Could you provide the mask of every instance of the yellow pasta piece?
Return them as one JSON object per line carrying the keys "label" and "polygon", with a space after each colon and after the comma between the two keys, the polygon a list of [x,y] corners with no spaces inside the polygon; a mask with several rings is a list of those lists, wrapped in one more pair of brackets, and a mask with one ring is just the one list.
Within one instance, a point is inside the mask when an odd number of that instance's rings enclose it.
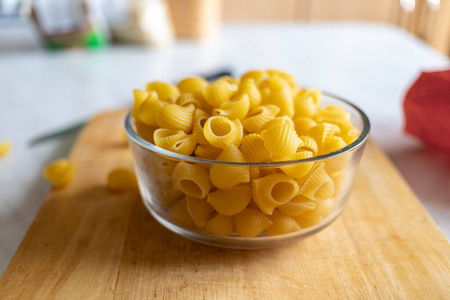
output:
{"label": "yellow pasta piece", "polygon": [[263,102],[265,105],[269,105],[269,104],[278,106],[280,109],[279,115],[281,116],[285,115],[291,118],[294,114],[294,103],[290,90],[287,90],[283,89],[283,90],[276,92],[271,93],[269,96],[265,98]]}
{"label": "yellow pasta piece", "polygon": [[274,211],[274,212],[271,219],[273,223],[268,227],[265,229],[265,233],[269,235],[278,235],[290,233],[299,231],[301,228],[299,224],[293,219],[289,216],[277,211]]}
{"label": "yellow pasta piece", "polygon": [[323,219],[329,215],[334,205],[334,201],[331,199],[316,203],[316,208],[311,210],[306,211],[297,216],[291,217],[303,228],[310,227],[320,223]]}
{"label": "yellow pasta piece", "polygon": [[205,198],[209,192],[211,187],[208,172],[204,167],[184,162],[179,162],[173,171],[172,178],[175,189],[179,190],[189,196],[197,198]]}
{"label": "yellow pasta piece", "polygon": [[335,172],[330,174],[330,177],[333,181],[335,186],[335,191],[332,197],[336,197],[344,185],[345,183],[347,173],[346,170],[342,170],[342,171]]}
{"label": "yellow pasta piece", "polygon": [[208,119],[205,123],[203,129],[203,134],[206,139],[212,146],[223,149],[229,144],[234,144],[232,145],[238,146],[242,140],[243,134],[243,129],[241,124],[238,119],[232,121],[225,117],[219,116],[213,116]]}
{"label": "yellow pasta piece", "polygon": [[295,116],[298,117],[302,116],[303,117],[312,117],[316,115],[317,111],[317,107],[314,102],[314,98],[307,96],[304,95],[300,92],[294,100],[294,106]]}
{"label": "yellow pasta piece", "polygon": [[68,185],[72,180],[75,174],[76,169],[74,165],[65,159],[58,159],[48,165],[45,169],[43,173],[44,177],[50,182],[52,183],[55,188],[62,188]]}
{"label": "yellow pasta piece", "polygon": [[142,122],[136,121],[135,123],[137,134],[138,132],[139,136],[151,143],[154,143],[153,137],[155,132],[157,128],[148,126]]}
{"label": "yellow pasta piece", "polygon": [[[308,174],[314,164],[314,162],[305,162],[301,163],[298,163],[282,166],[280,168],[285,174],[291,177],[296,178],[301,178],[307,174]],[[313,157],[313,153],[309,151],[304,151],[302,150],[293,154],[289,157],[289,160],[300,160],[309,158]]]}
{"label": "yellow pasta piece", "polygon": [[267,130],[260,133],[264,140],[264,146],[273,156],[281,158],[286,158],[295,153],[297,149],[303,142],[298,136],[296,132],[293,127],[287,124],[277,124],[271,127]]}
{"label": "yellow pasta piece", "polygon": [[269,77],[267,73],[263,71],[256,70],[254,71],[250,71],[244,74],[241,78],[241,82],[243,82],[247,80],[248,79],[253,79],[256,85],[259,86],[263,81]]}
{"label": "yellow pasta piece", "polygon": [[300,194],[314,201],[321,201],[329,199],[334,193],[334,183],[325,170],[323,162],[319,162],[321,163],[316,164],[306,180],[300,189]]}
{"label": "yellow pasta piece", "polygon": [[253,181],[255,179],[257,179],[261,177],[261,175],[259,167],[249,167],[249,171],[250,181],[249,183]]}
{"label": "yellow pasta piece", "polygon": [[[328,159],[325,161],[325,170],[330,173],[338,172],[346,168],[350,162],[352,155],[351,153],[345,153],[333,158]],[[328,140],[322,145],[320,153],[325,154],[339,150],[347,146],[341,137],[335,136]]]}
{"label": "yellow pasta piece", "polygon": [[[250,177],[249,172],[249,167],[241,166],[213,165],[210,170],[210,178],[213,185],[221,189],[229,189],[235,186],[240,183],[249,182]],[[220,156],[216,159],[219,161],[234,162],[246,162],[244,157],[240,150],[236,146],[229,144],[222,152]]]}
{"label": "yellow pasta piece", "polygon": [[312,118],[308,117],[304,117],[300,116],[293,119],[293,122],[295,126],[295,129],[299,136],[300,135],[307,135],[309,129],[317,124]]}
{"label": "yellow pasta piece", "polygon": [[341,137],[334,136],[324,141],[320,149],[320,152],[319,152],[321,155],[336,151],[341,149],[347,146],[347,145],[343,140]]}
{"label": "yellow pasta piece", "polygon": [[245,118],[249,110],[250,103],[249,98],[247,94],[242,94],[244,95],[239,95],[232,98],[228,101],[222,103],[219,108],[213,109],[213,115],[218,116],[224,116],[231,120],[237,119],[241,120]]}
{"label": "yellow pasta piece", "polygon": [[297,99],[308,98],[312,98],[314,104],[317,110],[321,107],[322,99],[322,94],[320,90],[316,89],[301,89],[297,94]]}
{"label": "yellow pasta piece", "polygon": [[275,174],[253,180],[253,198],[254,200],[260,208],[262,212],[270,215],[276,207],[286,203],[296,196],[299,191],[299,187],[296,181],[292,178],[286,175],[282,174]]}
{"label": "yellow pasta piece", "polygon": [[209,145],[209,143],[204,136],[203,129],[206,122],[210,116],[209,114],[204,111],[200,109],[195,109],[193,117],[193,128],[192,130],[195,135],[196,133],[198,145],[199,144],[204,145]]}
{"label": "yellow pasta piece", "polygon": [[318,116],[318,121],[320,122],[324,122],[340,124],[344,124],[349,122],[350,120],[350,113],[348,112],[343,108],[339,106],[335,105],[330,105],[320,109]]}
{"label": "yellow pasta piece", "polygon": [[260,133],[264,126],[278,114],[280,110],[277,106],[273,105],[263,105],[255,108],[249,112],[246,118],[242,121],[242,125],[247,132],[254,133]]}
{"label": "yellow pasta piece", "polygon": [[286,80],[282,78],[277,75],[273,75],[261,83],[260,88],[261,89],[263,90],[268,88],[269,89],[271,94],[276,93],[277,93],[284,90],[285,91],[290,95],[288,96],[292,96],[292,92],[291,88],[289,84]]}
{"label": "yellow pasta piece", "polygon": [[260,177],[264,177],[270,175],[276,174],[278,173],[282,173],[280,172],[282,171],[277,168],[270,167],[268,168],[262,168],[264,167],[260,168]]}
{"label": "yellow pasta piece", "polygon": [[192,105],[196,108],[200,108],[201,106],[198,101],[194,94],[190,93],[182,93],[177,99],[175,103],[176,104],[182,106],[187,106]]}
{"label": "yellow pasta piece", "polygon": [[162,101],[171,103],[175,103],[176,99],[179,97],[180,93],[177,87],[171,84],[164,82],[154,81],[156,82],[151,82],[146,85],[146,90],[149,92],[154,91],[158,94],[158,98]]}
{"label": "yellow pasta piece", "polygon": [[279,211],[288,216],[297,216],[309,210],[312,210],[316,208],[316,202],[313,201],[301,195],[296,195],[293,199],[277,208]]}
{"label": "yellow pasta piece", "polygon": [[215,83],[220,82],[226,82],[231,84],[236,85],[238,86],[240,83],[240,78],[233,78],[228,75],[218,78],[215,82]]}
{"label": "yellow pasta piece", "polygon": [[196,227],[195,223],[190,215],[187,207],[187,203],[185,198],[182,198],[182,199],[175,203],[170,209],[170,210],[169,214],[172,221],[179,224],[179,225],[194,228]]}
{"label": "yellow pasta piece", "polygon": [[242,237],[254,237],[262,233],[266,228],[272,224],[272,222],[269,217],[264,214],[256,209],[250,208],[245,208],[242,212],[232,217],[235,225],[235,230],[238,235]]}
{"label": "yellow pasta piece", "polygon": [[148,92],[137,89],[135,89],[133,90],[134,100],[134,104],[132,110],[132,115],[135,119],[137,115],[137,110],[142,103],[146,100],[149,95],[149,93]]}
{"label": "yellow pasta piece", "polygon": [[268,152],[264,145],[264,141],[263,137],[259,134],[252,133],[248,135],[243,139],[241,143],[240,148],[245,158],[249,162],[265,162],[269,161],[271,156],[269,150]]}
{"label": "yellow pasta piece", "polygon": [[0,144],[0,158],[5,156],[10,152],[12,145],[12,143],[8,141],[1,141]]}
{"label": "yellow pasta piece", "polygon": [[312,155],[315,156],[318,154],[318,147],[317,143],[312,137],[302,135],[304,136],[300,136],[301,141],[302,139],[303,144],[299,149],[299,150],[303,150],[310,151],[314,154]]}
{"label": "yellow pasta piece", "polygon": [[236,85],[230,84],[225,81],[221,81],[209,85],[209,86],[203,89],[203,95],[205,99],[211,106],[216,108],[220,106],[224,102],[229,100],[234,94],[238,89]]}
{"label": "yellow pasta piece", "polygon": [[204,227],[214,216],[214,208],[204,199],[195,198],[195,197],[186,196],[187,209],[195,224],[199,227]]}
{"label": "yellow pasta piece", "polygon": [[194,134],[188,135],[183,131],[179,130],[161,129],[157,129],[154,133],[153,138],[155,145],[164,149],[181,154],[186,155],[191,155],[194,151],[197,144],[197,138]]}
{"label": "yellow pasta piece", "polygon": [[169,104],[164,106],[159,109],[156,115],[156,122],[159,127],[167,129],[176,130],[181,130],[187,133],[191,131],[193,124],[193,116],[195,108],[192,104],[186,107],[175,104]]}
{"label": "yellow pasta piece", "polygon": [[197,145],[197,146],[194,153],[196,157],[205,159],[216,160],[219,156],[222,153],[223,149],[217,148],[212,146],[208,144],[209,145]]}
{"label": "yellow pasta piece", "polygon": [[244,210],[252,199],[252,187],[248,186],[236,186],[232,188],[225,190],[218,189],[217,191],[208,194],[207,201],[219,214],[227,216],[232,216],[237,214]]}
{"label": "yellow pasta piece", "polygon": [[151,91],[148,96],[140,105],[136,110],[136,119],[141,122],[149,126],[153,126],[153,127],[157,126],[156,119],[156,115],[159,110],[163,107],[163,102],[160,101],[156,92]]}
{"label": "yellow pasta piece", "polygon": [[350,122],[346,122],[348,123],[339,124],[340,130],[340,135],[342,138],[346,143],[348,145],[352,143],[359,137],[360,133],[357,128],[353,126]]}
{"label": "yellow pasta piece", "polygon": [[249,98],[249,108],[252,109],[257,106],[261,104],[261,100],[262,100],[261,94],[254,80],[255,79],[250,78],[249,79],[243,80],[240,85],[238,91],[235,95],[242,95],[247,94]]}
{"label": "yellow pasta piece", "polygon": [[317,125],[310,128],[308,132],[308,135],[314,139],[316,141],[319,148],[320,149],[323,144],[327,141],[330,140],[336,135],[340,133],[340,129],[337,125],[329,123],[322,123]]}
{"label": "yellow pasta piece", "polygon": [[177,86],[181,94],[182,93],[195,93],[202,90],[203,88],[207,87],[208,83],[204,78],[200,77],[191,77],[183,79],[179,82]]}
{"label": "yellow pasta piece", "polygon": [[228,216],[218,215],[211,220],[206,224],[205,229],[206,231],[217,235],[226,236],[230,235],[233,231],[234,230],[234,226],[232,217]]}
{"label": "yellow pasta piece", "polygon": [[110,190],[115,191],[122,191],[132,189],[137,189],[138,185],[135,173],[132,171],[127,169],[119,168],[110,172],[107,179],[107,185]]}
{"label": "yellow pasta piece", "polygon": [[295,128],[292,119],[286,115],[283,115],[283,116],[275,118],[266,123],[264,127],[263,126],[263,130],[267,130],[268,129],[274,125],[281,124],[286,124],[292,127],[293,128]]}

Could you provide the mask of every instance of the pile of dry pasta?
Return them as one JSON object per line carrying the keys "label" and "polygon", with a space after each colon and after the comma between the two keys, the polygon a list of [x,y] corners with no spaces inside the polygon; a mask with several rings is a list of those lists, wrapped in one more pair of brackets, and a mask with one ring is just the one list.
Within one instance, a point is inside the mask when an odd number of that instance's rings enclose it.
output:
{"label": "pile of dry pasta", "polygon": [[244,163],[239,165],[216,164],[203,161],[197,163],[164,159],[156,156],[148,165],[149,177],[158,177],[158,189],[162,191],[154,198],[165,207],[172,222],[218,235],[230,235],[235,233],[242,237],[253,237],[261,234],[278,235],[293,232],[317,224],[331,212],[335,198],[345,180],[346,168],[351,159],[351,153],[318,162],[301,162],[273,167],[246,166],[245,162],[269,162],[301,160],[338,150],[355,141],[360,132],[351,124],[349,112],[336,105],[321,107],[322,98],[320,90],[301,89],[290,74],[277,70],[247,72],[240,78],[225,77],[210,83],[199,77],[187,78],[179,82],[177,86],[163,82],[149,82],[144,90],[134,90],[135,103],[132,110],[136,129],[141,137],[159,147],[181,154],[211,160]]}

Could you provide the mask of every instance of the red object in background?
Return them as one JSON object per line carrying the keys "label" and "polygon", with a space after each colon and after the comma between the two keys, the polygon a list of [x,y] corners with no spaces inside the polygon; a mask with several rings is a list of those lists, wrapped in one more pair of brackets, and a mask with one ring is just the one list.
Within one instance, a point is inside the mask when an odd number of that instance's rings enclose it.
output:
{"label": "red object in background", "polygon": [[411,87],[407,93],[403,104],[405,117],[405,132],[415,136],[422,140],[424,143],[432,148],[445,152],[450,155],[450,70],[445,71],[431,72],[423,72]]}

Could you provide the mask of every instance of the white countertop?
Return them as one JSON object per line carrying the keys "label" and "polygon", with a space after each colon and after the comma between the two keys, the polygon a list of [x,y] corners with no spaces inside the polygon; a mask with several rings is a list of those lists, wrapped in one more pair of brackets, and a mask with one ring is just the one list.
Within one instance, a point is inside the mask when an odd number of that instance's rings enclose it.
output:
{"label": "white countertop", "polygon": [[40,207],[51,186],[41,178],[42,169],[49,161],[66,156],[75,139],[73,135],[43,143],[31,148],[26,144],[31,138],[89,118],[106,109],[112,109],[131,104],[132,88],[143,88],[146,82],[153,80],[175,80],[188,75],[202,73],[228,67],[238,75],[249,69],[279,68],[292,73],[302,85],[318,87],[356,103],[368,114],[372,124],[371,137],[386,151],[445,235],[450,238],[450,157],[428,149],[402,132],[403,123],[402,102],[406,90],[422,70],[437,70],[450,67],[448,59],[405,31],[386,25],[358,23],[267,24],[225,24],[216,40],[200,43],[182,41],[170,48],[163,49],[123,46],[94,51],[47,52],[37,47],[29,31],[22,29],[0,29],[0,140],[10,140],[14,143],[12,153],[0,162],[0,274],[2,274]]}

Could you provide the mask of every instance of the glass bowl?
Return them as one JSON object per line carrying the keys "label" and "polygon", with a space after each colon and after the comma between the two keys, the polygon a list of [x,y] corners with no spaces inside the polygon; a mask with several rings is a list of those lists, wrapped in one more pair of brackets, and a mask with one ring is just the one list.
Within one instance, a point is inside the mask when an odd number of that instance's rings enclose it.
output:
{"label": "glass bowl", "polygon": [[[226,162],[203,159],[179,154],[158,147],[140,137],[135,128],[132,116],[128,114],[125,121],[125,127],[137,174],[140,192],[145,205],[154,218],[166,228],[186,238],[209,245],[229,248],[248,249],[268,248],[287,245],[318,232],[330,224],[339,216],[348,200],[357,168],[371,127],[368,118],[358,107],[347,101],[327,93],[323,93],[322,106],[331,105],[338,105],[346,109],[350,114],[352,124],[361,132],[354,142],[339,150],[327,154],[306,159],[292,161],[261,163],[248,163]],[[317,169],[323,169],[331,180],[329,186],[334,185],[334,191],[329,199],[309,202],[301,200],[287,207],[277,208],[293,216],[286,222],[296,226],[299,231],[276,235],[270,235],[264,232],[253,237],[242,237],[235,232],[225,236],[229,223],[237,231],[253,231],[254,223],[245,228],[247,219],[251,219],[248,214],[228,217],[218,218],[213,231],[205,229],[214,227],[204,224],[209,221],[205,216],[209,214],[209,219],[218,213],[205,208],[206,199],[198,200],[190,199],[188,204],[186,195],[179,190],[175,189],[172,177],[175,167],[180,163],[192,165],[203,169],[207,172],[213,168],[248,168],[252,179],[252,173],[258,173],[255,178],[281,173],[281,169],[295,168],[310,165],[310,170]],[[265,220],[273,220],[276,216],[261,212],[253,198],[247,206],[246,212],[251,212]],[[272,189],[271,193],[277,193],[282,196],[292,188],[287,184],[282,183]],[[303,182],[297,180],[300,187],[306,182],[303,178]],[[192,182],[185,182],[188,189]],[[247,189],[254,189],[250,182]],[[200,206],[193,211],[191,206]],[[272,233],[278,230],[267,230]],[[215,191],[212,185],[211,192]],[[222,224],[219,219],[226,222]],[[293,224],[292,219],[298,224]]]}

